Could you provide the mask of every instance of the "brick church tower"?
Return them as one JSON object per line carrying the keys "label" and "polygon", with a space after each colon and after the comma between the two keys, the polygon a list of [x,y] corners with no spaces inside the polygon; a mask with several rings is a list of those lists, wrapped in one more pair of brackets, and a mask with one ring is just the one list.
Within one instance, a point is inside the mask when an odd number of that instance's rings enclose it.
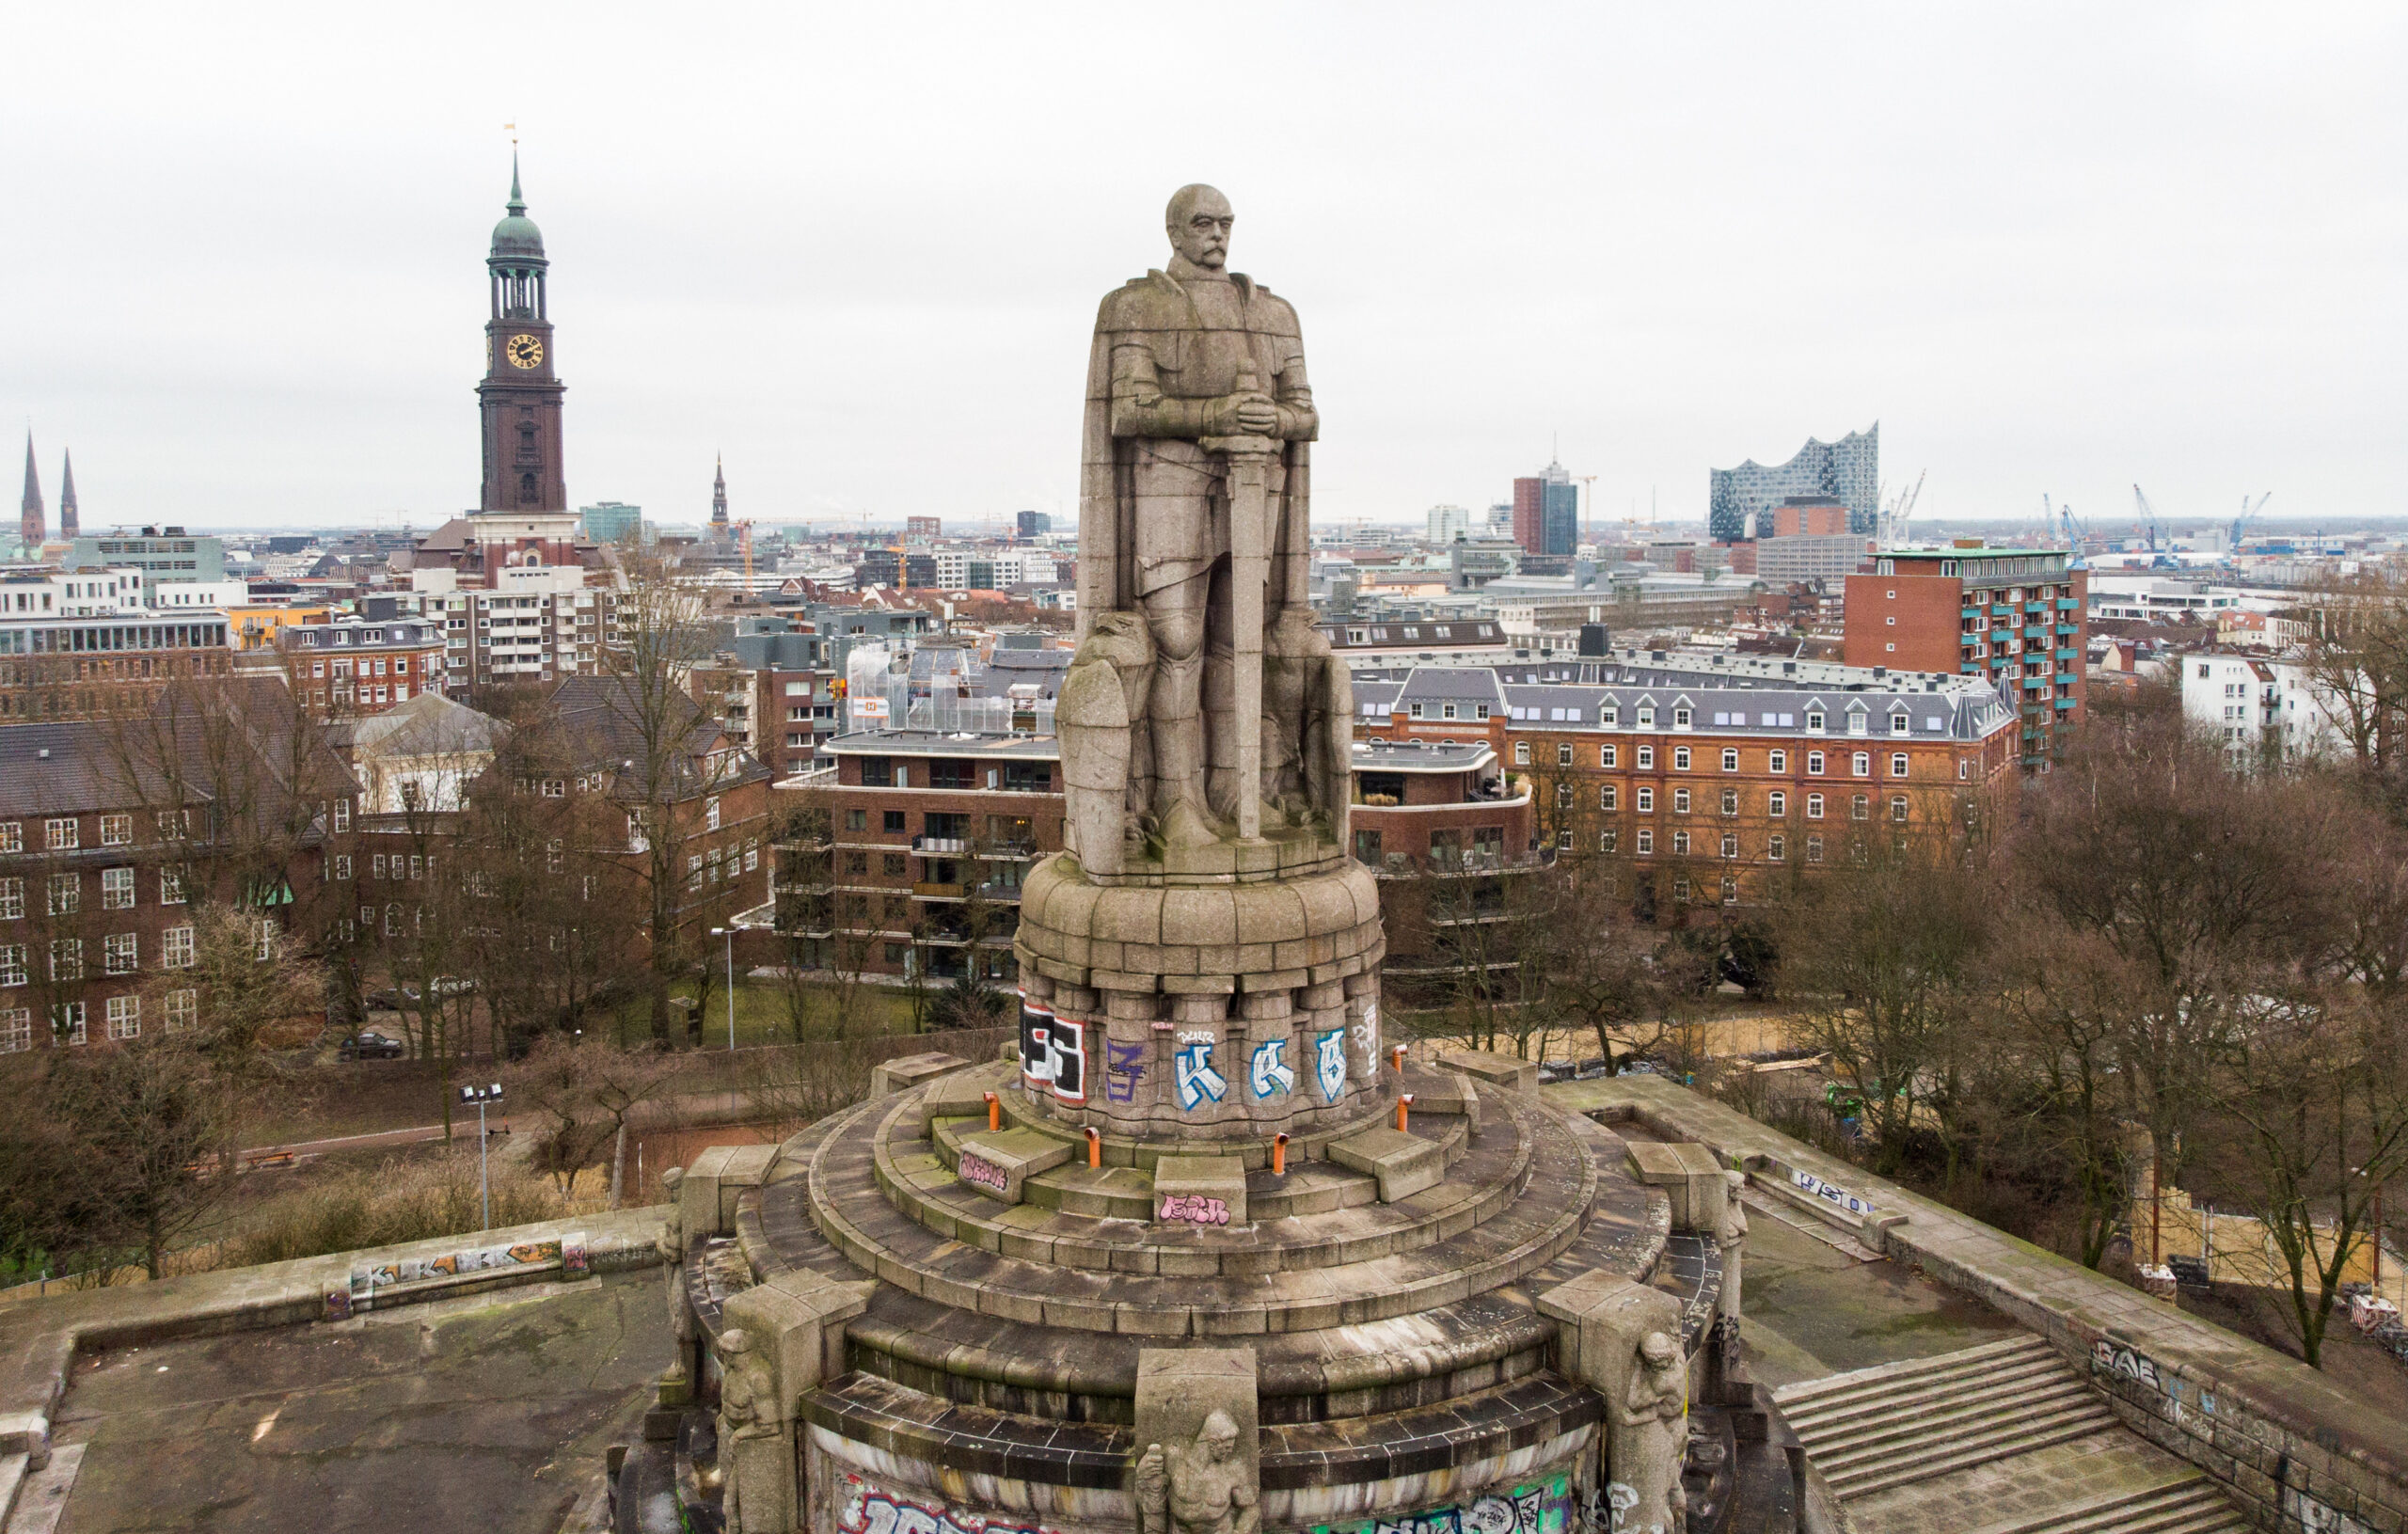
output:
{"label": "brick church tower", "polygon": [[488,258],[491,314],[488,324],[488,372],[478,387],[483,421],[483,486],[479,503],[480,512],[565,512],[567,508],[562,441],[562,399],[565,386],[556,377],[553,335],[547,306],[547,262],[540,230],[525,214],[515,155],[507,216],[496,226]]}

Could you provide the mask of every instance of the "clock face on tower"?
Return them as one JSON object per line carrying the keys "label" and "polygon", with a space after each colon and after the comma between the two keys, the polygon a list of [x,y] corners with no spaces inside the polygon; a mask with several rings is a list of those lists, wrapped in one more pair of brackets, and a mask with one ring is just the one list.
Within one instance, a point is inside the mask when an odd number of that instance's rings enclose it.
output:
{"label": "clock face on tower", "polygon": [[510,338],[504,345],[504,354],[513,365],[522,370],[531,370],[540,365],[544,356],[544,346],[540,339],[531,334],[519,334]]}

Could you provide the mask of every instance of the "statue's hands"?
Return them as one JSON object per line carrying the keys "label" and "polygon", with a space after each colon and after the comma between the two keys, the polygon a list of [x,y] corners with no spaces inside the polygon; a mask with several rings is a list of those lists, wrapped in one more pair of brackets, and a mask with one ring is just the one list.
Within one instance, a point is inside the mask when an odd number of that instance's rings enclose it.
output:
{"label": "statue's hands", "polygon": [[1279,420],[1277,404],[1269,396],[1257,392],[1241,392],[1224,396],[1214,401],[1208,414],[1208,429],[1205,435],[1267,435],[1277,431]]}

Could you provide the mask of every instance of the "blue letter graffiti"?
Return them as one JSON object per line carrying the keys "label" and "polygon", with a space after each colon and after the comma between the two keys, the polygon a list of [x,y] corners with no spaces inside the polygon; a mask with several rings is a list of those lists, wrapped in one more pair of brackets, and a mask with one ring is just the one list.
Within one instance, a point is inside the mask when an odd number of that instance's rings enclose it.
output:
{"label": "blue letter graffiti", "polygon": [[1176,1090],[1179,1103],[1183,1111],[1193,1111],[1208,1099],[1216,1103],[1223,1099],[1227,1087],[1226,1079],[1211,1066],[1212,1041],[1182,1045],[1176,1053]]}
{"label": "blue letter graffiti", "polygon": [[1137,1084],[1146,1070],[1142,1061],[1144,1045],[1107,1040],[1106,1094],[1110,1101],[1123,1104],[1133,1101]]}
{"label": "blue letter graffiti", "polygon": [[1291,1092],[1294,1082],[1293,1070],[1284,1062],[1285,1037],[1265,1041],[1256,1046],[1251,1055],[1250,1071],[1250,1088],[1258,1100]]}
{"label": "blue letter graffiti", "polygon": [[1346,1033],[1343,1027],[1315,1036],[1316,1052],[1315,1071],[1321,1093],[1326,1102],[1335,1102],[1343,1093],[1348,1076],[1345,1048]]}

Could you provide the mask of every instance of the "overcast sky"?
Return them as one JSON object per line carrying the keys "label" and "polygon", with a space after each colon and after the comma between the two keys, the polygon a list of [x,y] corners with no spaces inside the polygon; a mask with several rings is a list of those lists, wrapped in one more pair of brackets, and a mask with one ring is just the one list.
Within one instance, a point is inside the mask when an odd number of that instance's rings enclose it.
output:
{"label": "overcast sky", "polygon": [[2229,515],[2244,492],[2275,491],[2267,512],[2346,518],[2407,511],[2408,10],[2398,6],[1408,5],[1354,6],[18,6],[0,28],[9,84],[0,94],[0,422],[34,431],[55,525],[58,452],[72,447],[86,522],[426,526],[475,502],[486,244],[507,193],[511,121],[550,259],[571,503],[623,498],[671,523],[706,515],[713,452],[722,451],[738,516],[1073,512],[1082,374],[1098,298],[1165,258],[1161,206],[1182,182],[1215,182],[1237,208],[1233,262],[1298,306],[1323,424],[1315,483],[1321,516],[1402,521],[1438,501],[1484,506],[1560,451],[1604,515],[1702,516],[1709,470],[1881,422],[1884,480],[1927,475],[1925,514],[2035,515],[2046,491],[2099,524],[2130,525],[2135,480],[2171,519]]}

